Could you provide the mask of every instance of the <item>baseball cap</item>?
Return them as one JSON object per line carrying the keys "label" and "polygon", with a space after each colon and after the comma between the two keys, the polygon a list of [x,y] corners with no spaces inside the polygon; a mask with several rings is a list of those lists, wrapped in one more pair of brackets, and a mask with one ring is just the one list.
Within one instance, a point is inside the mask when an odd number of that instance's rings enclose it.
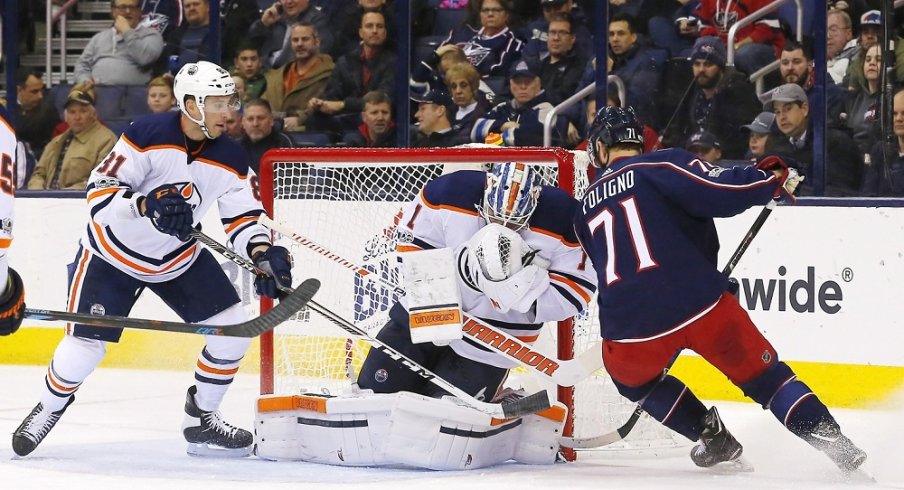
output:
{"label": "baseball cap", "polygon": [[522,60],[517,63],[513,68],[510,74],[510,78],[523,77],[538,77],[538,74],[532,69],[528,63]]}
{"label": "baseball cap", "polygon": [[860,19],[860,23],[861,27],[869,25],[878,26],[882,26],[882,18],[880,10],[871,10],[866,12],[862,15]]}
{"label": "baseball cap", "polygon": [[453,104],[451,97],[447,92],[439,90],[431,90],[426,93],[419,95],[412,94],[411,99],[416,102],[423,103],[428,103],[440,105],[449,106]]}
{"label": "baseball cap", "polygon": [[721,145],[715,135],[710,132],[703,130],[705,131],[699,131],[691,135],[686,144],[686,148],[689,149],[696,147],[711,148],[721,149]]}
{"label": "baseball cap", "polygon": [[771,91],[764,93],[760,98],[764,105],[763,106],[764,111],[774,112],[774,101],[785,102],[797,102],[808,103],[807,95],[801,86],[795,83],[788,83],[775,88]]}
{"label": "baseball cap", "polygon": [[771,133],[775,118],[775,114],[772,112],[760,112],[750,124],[744,125],[741,127],[755,133],[762,134],[766,134]]}
{"label": "baseball cap", "polygon": [[700,38],[696,41],[689,59],[690,61],[701,60],[707,60],[723,68],[725,67],[727,57],[725,44],[718,37],[709,36]]}
{"label": "baseball cap", "polygon": [[94,99],[88,92],[78,89],[73,89],[69,94],[64,107],[68,107],[69,104],[74,102],[86,105],[94,105]]}

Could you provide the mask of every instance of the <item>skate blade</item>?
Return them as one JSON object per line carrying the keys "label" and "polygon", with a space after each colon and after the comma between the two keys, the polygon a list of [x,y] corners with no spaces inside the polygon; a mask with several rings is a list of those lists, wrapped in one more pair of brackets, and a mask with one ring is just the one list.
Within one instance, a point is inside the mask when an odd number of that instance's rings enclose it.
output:
{"label": "skate blade", "polygon": [[731,474],[753,472],[755,469],[751,463],[743,456],[739,456],[738,458],[720,463],[706,469],[710,471],[719,474]]}
{"label": "skate blade", "polygon": [[231,449],[205,444],[187,443],[186,453],[191,456],[201,457],[222,458],[240,458],[250,456],[252,452],[253,446]]}

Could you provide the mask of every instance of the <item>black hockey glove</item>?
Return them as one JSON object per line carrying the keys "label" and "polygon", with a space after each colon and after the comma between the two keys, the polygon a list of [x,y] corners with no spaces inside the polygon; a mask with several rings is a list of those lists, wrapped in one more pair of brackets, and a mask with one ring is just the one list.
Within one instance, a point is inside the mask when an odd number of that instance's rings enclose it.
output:
{"label": "black hockey glove", "polygon": [[9,273],[6,291],[0,299],[0,335],[5,336],[16,332],[23,320],[25,307],[24,298],[24,287],[22,279],[16,271],[9,267],[8,272]]}
{"label": "black hockey glove", "polygon": [[280,246],[271,246],[265,251],[256,253],[252,258],[255,265],[269,275],[258,275],[255,280],[255,286],[257,293],[261,296],[265,296],[276,299],[281,296],[280,288],[290,288],[292,283],[291,266],[291,258],[287,249]]}
{"label": "black hockey glove", "polygon": [[738,299],[738,295],[740,286],[739,281],[735,278],[728,278],[728,286],[727,291]]}
{"label": "black hockey glove", "polygon": [[157,230],[163,233],[175,236],[182,241],[188,241],[192,232],[193,216],[191,206],[181,194],[176,186],[171,184],[165,184],[154,189],[145,198],[146,211],[144,215],[151,220]]}

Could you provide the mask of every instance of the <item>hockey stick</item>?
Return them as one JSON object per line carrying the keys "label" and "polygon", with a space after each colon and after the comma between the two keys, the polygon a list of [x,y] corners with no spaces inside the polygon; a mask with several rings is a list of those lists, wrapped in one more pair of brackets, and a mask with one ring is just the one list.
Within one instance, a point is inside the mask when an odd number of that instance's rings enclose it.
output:
{"label": "hockey stick", "polygon": [[[467,393],[376,338],[369,335],[369,333],[325,307],[310,299],[307,306],[347,332],[368,341],[373,347],[400,363],[413,372],[456,397],[463,403],[477,410],[497,418],[515,418],[540,411],[550,407],[548,393],[543,390],[518,400],[498,404],[485,402],[478,400]],[[196,230],[191,234],[213,250],[225,256],[241,267],[258,276],[269,276],[266,272],[256,266],[249,260],[233,252],[224,245]],[[281,287],[283,291],[291,293],[291,288]]]}
{"label": "hockey stick", "polygon": [[[642,403],[638,403],[628,420],[620,427],[614,431],[600,435],[582,438],[570,437],[563,437],[558,441],[562,446],[577,449],[589,449],[608,445],[623,439],[628,435],[643,414]],[[776,206],[777,200],[773,199],[763,208],[724,267],[722,273],[727,276],[731,274],[750,244],[758,233],[769,216]],[[667,368],[663,374],[668,373]]]}
{"label": "hockey stick", "polygon": [[293,293],[280,300],[279,304],[262,315],[242,323],[219,326],[132,318],[120,316],[105,316],[68,312],[25,308],[25,318],[45,321],[64,321],[93,326],[137,329],[198,334],[243,337],[255,337],[273,328],[295,314],[307,304],[320,287],[320,282],[314,278],[305,280]]}
{"label": "hockey stick", "polygon": [[[588,377],[594,372],[602,368],[599,342],[574,359],[562,360],[533,346],[528,346],[519,339],[477,318],[464,315],[463,333],[479,345],[496,351],[509,359],[519,363],[530,371],[558,385],[571,386]],[[310,239],[295,232],[286,226],[277,223],[265,215],[261,215],[258,222],[266,227],[335,262],[367,279],[378,283],[392,290],[398,295],[402,295],[406,292],[398,285],[342,257]]]}

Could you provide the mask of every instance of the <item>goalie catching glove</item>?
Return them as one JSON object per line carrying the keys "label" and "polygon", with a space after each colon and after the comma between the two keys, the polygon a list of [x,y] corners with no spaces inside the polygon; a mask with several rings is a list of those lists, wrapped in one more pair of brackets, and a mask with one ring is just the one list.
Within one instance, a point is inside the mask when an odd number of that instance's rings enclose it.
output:
{"label": "goalie catching glove", "polygon": [[494,307],[503,313],[513,310],[524,313],[529,311],[536,300],[549,286],[549,276],[547,270],[533,262],[541,261],[527,246],[517,232],[498,224],[490,223],[475,234],[456,254],[459,260],[458,269],[460,277],[467,286],[482,291],[492,302]]}
{"label": "goalie catching glove", "polygon": [[292,262],[289,252],[286,248],[279,246],[271,246],[264,251],[255,253],[252,258],[254,265],[268,274],[266,275],[258,275],[255,279],[255,287],[258,295],[277,299],[280,295],[280,291],[290,288],[292,283],[292,277],[291,272]]}
{"label": "goalie catching glove", "polygon": [[188,241],[191,236],[193,221],[193,214],[191,206],[182,195],[177,187],[171,184],[165,184],[154,189],[144,198],[144,216],[150,219],[157,230],[163,233],[175,236],[182,241]]}

